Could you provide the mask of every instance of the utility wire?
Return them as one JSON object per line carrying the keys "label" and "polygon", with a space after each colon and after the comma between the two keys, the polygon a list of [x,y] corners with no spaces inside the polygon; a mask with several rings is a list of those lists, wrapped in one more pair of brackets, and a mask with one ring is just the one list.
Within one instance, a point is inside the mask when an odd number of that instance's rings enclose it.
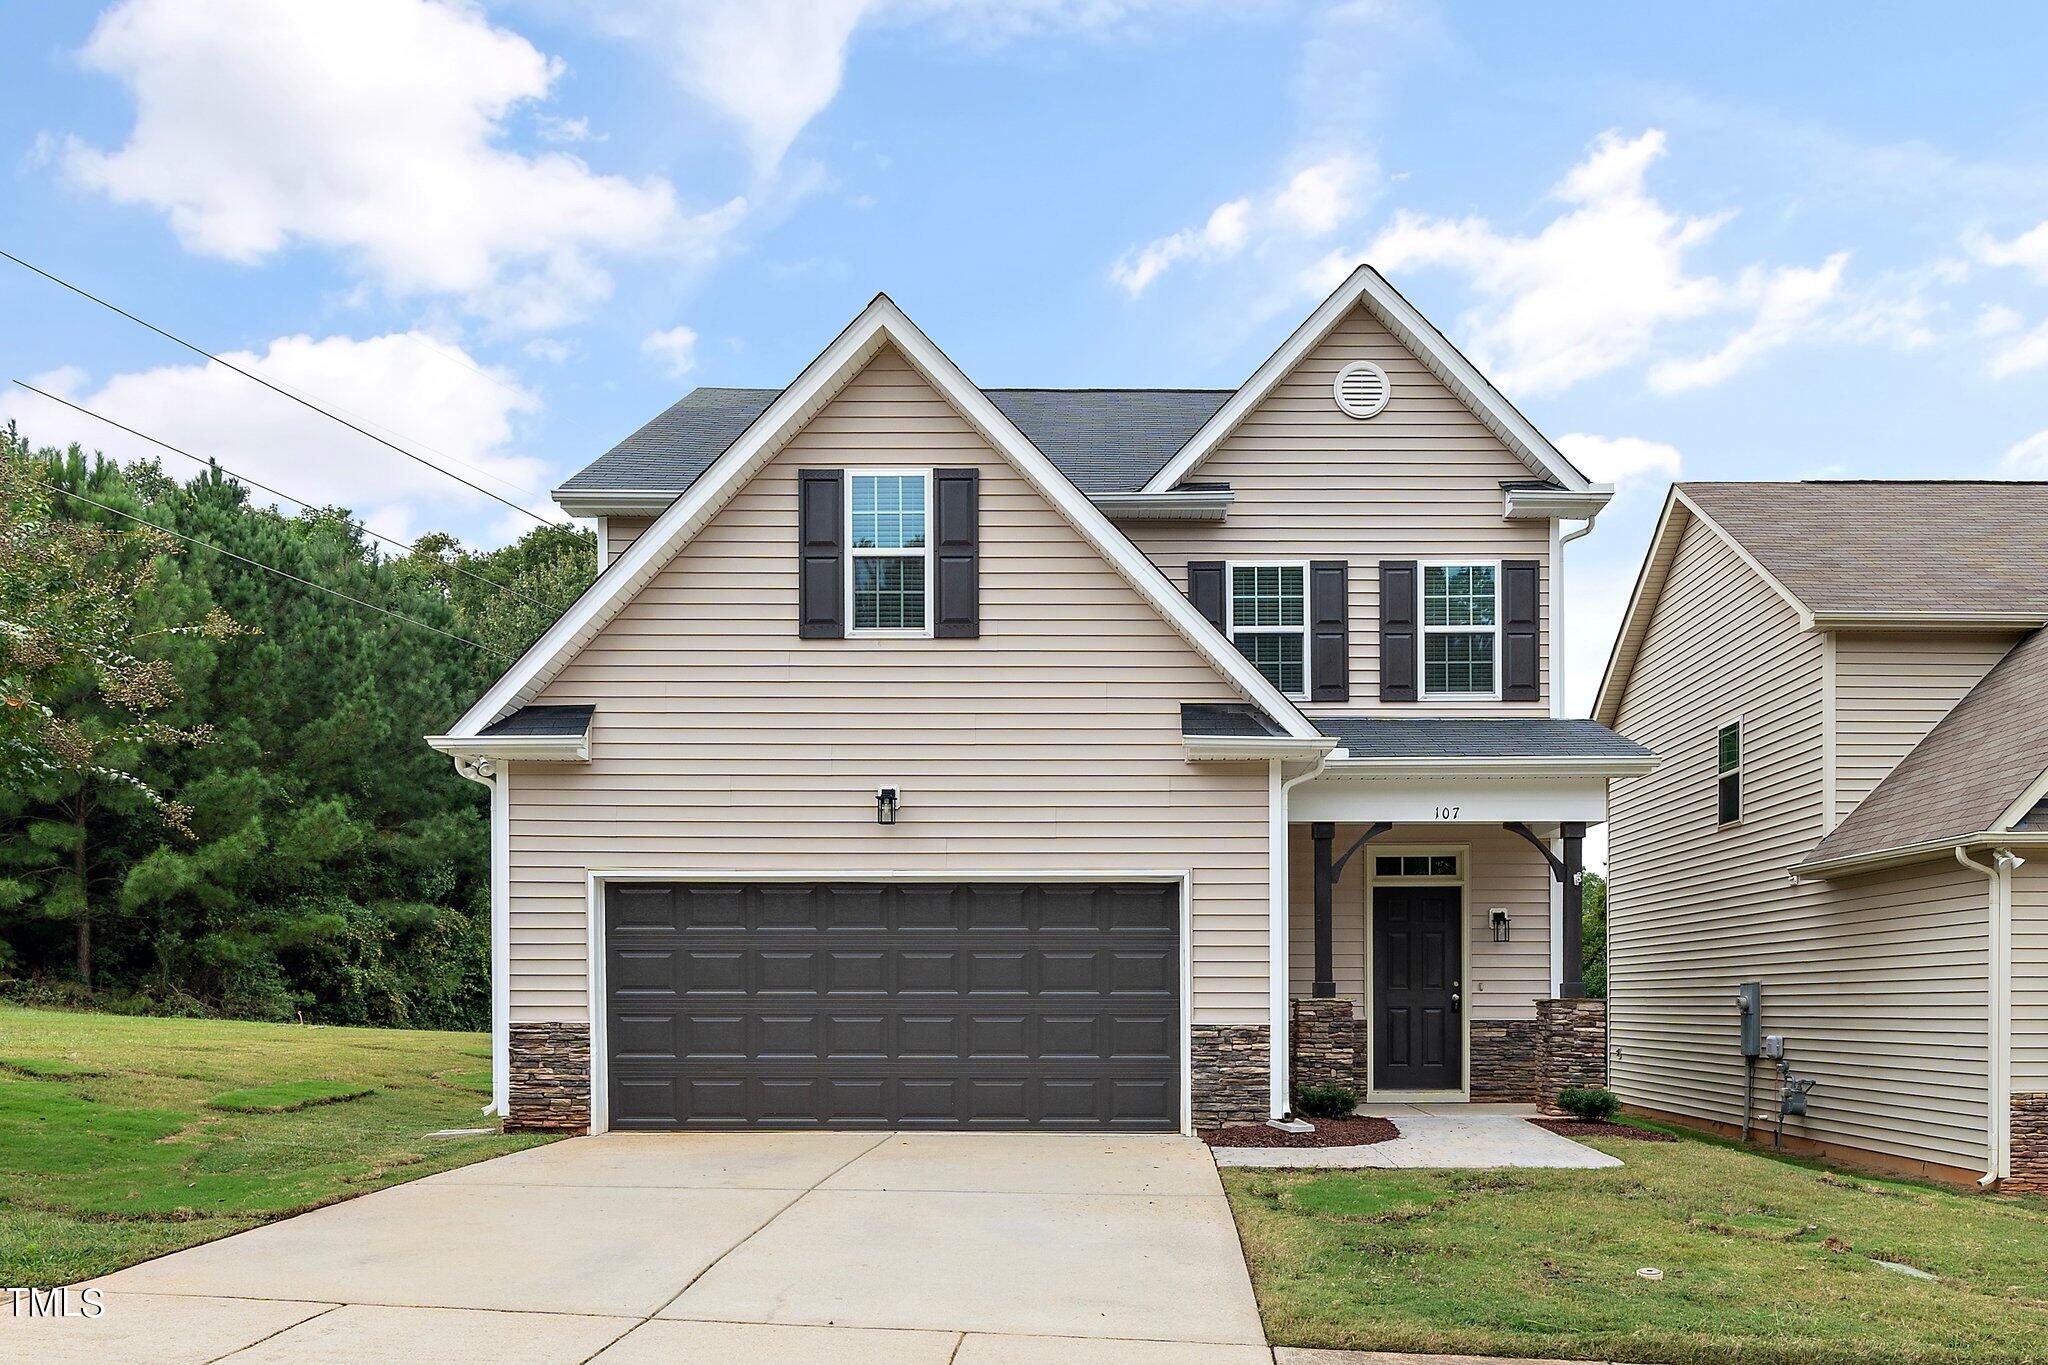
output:
{"label": "utility wire", "polygon": [[96,295],[1,249],[0,256],[174,343],[232,371],[361,435],[423,466],[441,473],[461,484],[531,518],[542,525],[560,524],[439,465],[250,371],[232,363]]}
{"label": "utility wire", "polygon": [[[241,482],[309,509],[317,505],[220,465],[216,460],[207,459],[21,380],[13,379],[15,385],[137,438],[205,466],[218,469]],[[538,605],[547,605],[505,584],[501,584],[449,561],[441,561],[451,570],[479,583]],[[363,522],[350,522],[370,537],[409,552],[416,551],[416,545],[377,533]]]}
{"label": "utility wire", "polygon": [[146,519],[53,484],[48,486],[61,495],[259,569],[303,586],[309,587],[500,657],[505,657],[490,646],[291,573],[273,566],[176,531]]}

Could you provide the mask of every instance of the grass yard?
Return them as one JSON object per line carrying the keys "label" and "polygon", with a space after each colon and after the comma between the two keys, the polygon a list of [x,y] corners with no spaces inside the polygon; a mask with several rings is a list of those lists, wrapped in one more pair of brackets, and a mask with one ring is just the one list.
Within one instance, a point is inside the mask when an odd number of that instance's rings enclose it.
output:
{"label": "grass yard", "polygon": [[43,1286],[71,1282],[292,1213],[547,1140],[530,1134],[426,1140],[437,1129],[493,1126],[479,1112],[489,1094],[488,1041],[483,1035],[127,1017],[0,1007],[0,1286]]}
{"label": "grass yard", "polygon": [[[1276,1345],[1669,1362],[1795,1363],[2048,1361],[2048,1201],[1968,1195],[1930,1186],[1852,1176],[1698,1139],[1662,1144],[1596,1138],[1590,1144],[1627,1162],[1621,1169],[1592,1171],[1338,1172],[1229,1170],[1224,1173],[1269,1335]],[[1925,1281],[1878,1262],[1915,1267],[1938,1278]],[[1638,1277],[1640,1266],[1662,1269],[1661,1282]]]}

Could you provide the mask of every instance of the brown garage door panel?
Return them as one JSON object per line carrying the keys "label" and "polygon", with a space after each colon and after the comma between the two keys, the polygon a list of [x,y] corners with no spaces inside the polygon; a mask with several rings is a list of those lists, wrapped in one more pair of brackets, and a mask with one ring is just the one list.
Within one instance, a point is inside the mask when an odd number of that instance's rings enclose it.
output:
{"label": "brown garage door panel", "polygon": [[617,1128],[776,1126],[1025,1127],[1175,1129],[1179,1121],[1179,888],[1169,884],[768,884],[613,885],[607,892],[607,1032],[610,1121]]}

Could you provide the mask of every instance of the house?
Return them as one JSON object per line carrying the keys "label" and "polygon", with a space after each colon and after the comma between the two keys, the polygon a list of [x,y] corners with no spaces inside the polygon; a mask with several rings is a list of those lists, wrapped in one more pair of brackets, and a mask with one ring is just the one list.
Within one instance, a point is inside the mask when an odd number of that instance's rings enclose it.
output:
{"label": "house", "polygon": [[1607,500],[1378,274],[1361,268],[1235,391],[980,389],[886,297],[878,297],[781,390],[697,389],[566,482],[558,501],[602,525],[604,572],[436,745],[491,789],[497,1101],[513,1126],[613,1129],[858,1125],[1190,1130],[1286,1112],[1292,1083],[1340,1081],[1376,1095],[1520,1099],[1600,1068],[1599,1007],[1578,986],[1577,875],[1585,826],[1605,819],[1606,781],[1648,767],[1646,751],[1559,709],[1550,666],[1561,631],[1561,520],[1590,520]]}
{"label": "house", "polygon": [[1781,1075],[1773,1059],[1744,1062],[1737,988],[1760,986],[1760,1035],[1783,1038],[1788,1067],[1818,1085],[1783,1126],[1788,1141],[1951,1179],[2007,1180],[2008,1188],[2048,1187],[2048,806],[2048,484],[1965,482],[1682,483],[1672,490],[1623,621],[1594,715],[1660,756],[1655,770],[1615,783],[1609,837],[1609,970],[1612,1085],[1629,1105],[1733,1128],[1743,1123],[1749,1068],[1756,1068],[1756,1110],[1776,1132]]}

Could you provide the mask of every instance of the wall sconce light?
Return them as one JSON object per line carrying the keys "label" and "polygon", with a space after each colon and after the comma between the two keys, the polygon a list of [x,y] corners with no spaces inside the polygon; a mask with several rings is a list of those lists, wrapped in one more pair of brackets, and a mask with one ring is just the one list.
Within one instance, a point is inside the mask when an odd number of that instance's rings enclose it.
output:
{"label": "wall sconce light", "polygon": [[1511,932],[1511,919],[1503,908],[1493,908],[1490,913],[1489,923],[1491,928],[1493,942],[1510,942]]}
{"label": "wall sconce light", "polygon": [[894,786],[885,786],[878,789],[876,794],[877,808],[877,824],[885,826],[891,826],[897,823],[897,814],[900,801],[900,789]]}

